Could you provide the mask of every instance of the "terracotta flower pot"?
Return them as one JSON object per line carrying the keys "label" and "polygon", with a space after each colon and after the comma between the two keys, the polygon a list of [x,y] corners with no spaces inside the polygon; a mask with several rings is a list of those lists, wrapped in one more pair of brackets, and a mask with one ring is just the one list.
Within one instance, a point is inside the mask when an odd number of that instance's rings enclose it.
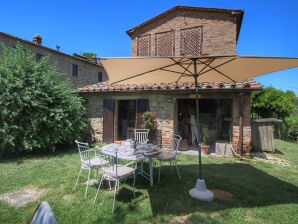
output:
{"label": "terracotta flower pot", "polygon": [[201,149],[201,152],[205,153],[203,154],[208,154],[209,148],[211,146],[203,144],[202,144],[200,145]]}

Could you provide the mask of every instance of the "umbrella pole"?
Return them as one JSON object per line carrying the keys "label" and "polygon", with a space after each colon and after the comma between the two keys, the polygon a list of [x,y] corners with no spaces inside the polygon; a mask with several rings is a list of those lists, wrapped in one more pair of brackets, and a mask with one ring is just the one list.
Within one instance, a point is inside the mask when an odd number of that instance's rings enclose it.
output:
{"label": "umbrella pole", "polygon": [[214,198],[214,196],[213,192],[207,189],[204,179],[202,179],[202,169],[201,154],[201,150],[200,143],[201,137],[199,123],[199,105],[198,86],[198,79],[199,75],[197,72],[197,59],[195,58],[193,59],[194,67],[194,71],[195,87],[196,107],[196,124],[198,136],[198,142],[199,162],[199,178],[197,179],[195,187],[189,190],[189,195],[193,198],[197,199],[198,200],[211,202]]}
{"label": "umbrella pole", "polygon": [[201,139],[200,129],[199,116],[199,105],[198,88],[198,81],[197,66],[195,58],[194,61],[194,72],[195,86],[196,110],[196,126],[198,135],[198,139],[197,145],[198,143],[199,162],[199,178],[202,179],[202,170],[201,153],[200,141]]}

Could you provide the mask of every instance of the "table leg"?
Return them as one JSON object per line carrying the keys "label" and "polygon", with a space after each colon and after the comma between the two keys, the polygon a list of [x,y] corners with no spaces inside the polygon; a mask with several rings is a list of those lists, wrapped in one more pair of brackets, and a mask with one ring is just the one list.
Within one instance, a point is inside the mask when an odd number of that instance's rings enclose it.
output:
{"label": "table leg", "polygon": [[150,186],[152,187],[154,183],[153,182],[153,160],[150,156],[149,162],[150,174]]}

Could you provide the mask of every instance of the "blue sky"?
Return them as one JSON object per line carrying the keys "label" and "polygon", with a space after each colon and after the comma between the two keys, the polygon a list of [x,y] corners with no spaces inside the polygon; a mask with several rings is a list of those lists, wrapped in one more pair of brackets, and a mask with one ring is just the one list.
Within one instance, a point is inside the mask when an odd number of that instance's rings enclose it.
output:
{"label": "blue sky", "polygon": [[[130,56],[130,39],[125,31],[151,18],[176,5],[182,5],[223,8],[242,9],[245,13],[237,48],[237,55],[279,56],[292,57],[298,57],[298,0],[191,0],[127,0],[123,1],[117,0],[101,1],[97,0],[78,0],[66,1],[50,0],[52,1],[31,0],[21,1],[2,1],[0,9],[0,31],[12,34],[31,41],[33,35],[39,33],[43,38],[43,44],[54,49],[57,43],[61,46],[61,51],[72,53],[93,52],[100,56]],[[270,85],[285,90],[289,89],[295,91],[298,95],[298,68],[259,77],[257,80],[266,86]]]}

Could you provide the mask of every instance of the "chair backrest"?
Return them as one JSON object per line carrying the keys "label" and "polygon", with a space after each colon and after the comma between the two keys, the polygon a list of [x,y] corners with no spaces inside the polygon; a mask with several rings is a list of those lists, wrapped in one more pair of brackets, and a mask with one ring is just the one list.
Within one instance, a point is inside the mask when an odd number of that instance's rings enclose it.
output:
{"label": "chair backrest", "polygon": [[182,137],[179,135],[174,135],[173,140],[173,146],[175,154],[176,154],[178,149],[179,149],[181,141],[182,141]]}
{"label": "chair backrest", "polygon": [[101,165],[103,172],[107,174],[111,173],[116,174],[116,179],[118,176],[118,154],[117,150],[115,150],[115,154],[107,153],[101,148],[99,148],[99,151],[101,163],[103,165]]}
{"label": "chair backrest", "polygon": [[148,141],[148,136],[149,130],[147,129],[135,129],[135,134],[134,136],[136,141],[141,144],[146,144]]}
{"label": "chair backrest", "polygon": [[79,142],[78,140],[75,140],[75,142],[77,145],[77,147],[79,152],[80,158],[82,162],[88,160],[90,160],[89,153],[89,147],[88,143]]}

